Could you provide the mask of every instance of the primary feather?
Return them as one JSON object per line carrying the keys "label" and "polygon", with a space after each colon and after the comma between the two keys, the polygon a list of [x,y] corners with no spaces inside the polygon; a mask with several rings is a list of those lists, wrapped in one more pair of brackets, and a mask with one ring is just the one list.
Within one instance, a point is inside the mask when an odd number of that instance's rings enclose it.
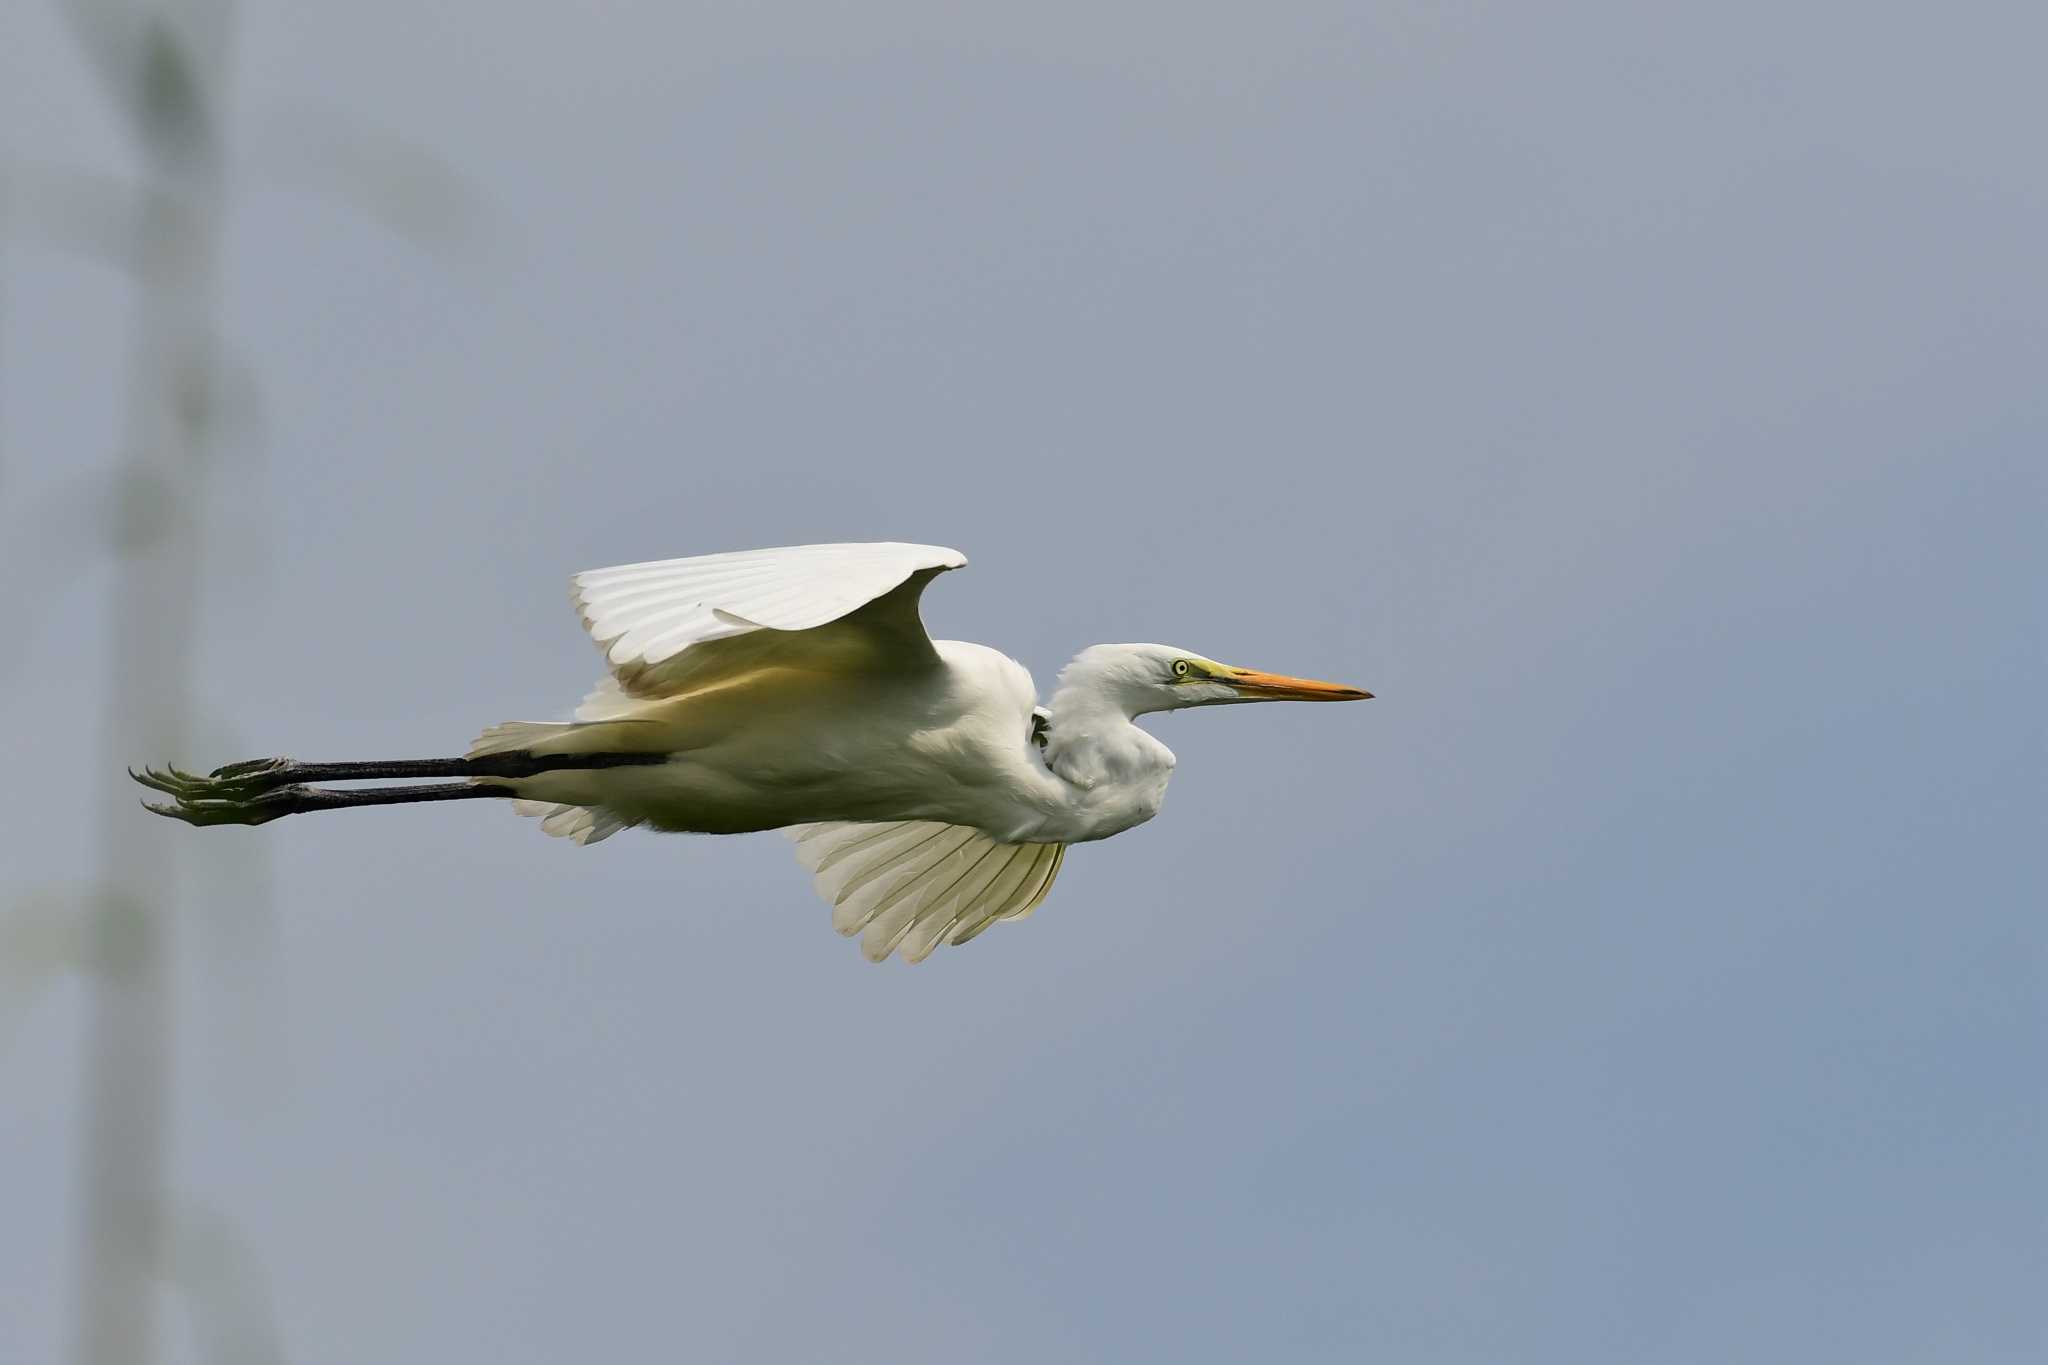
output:
{"label": "primary feather", "polygon": [[961,943],[995,920],[1024,917],[1046,896],[1060,864],[1064,846],[1045,844],[1001,844],[977,830],[931,822],[865,823],[829,822],[792,827],[784,832],[797,842],[797,858],[813,875],[818,894],[833,906],[833,927],[843,935],[861,934],[863,953],[876,962],[900,948],[907,962],[921,962],[942,940]]}

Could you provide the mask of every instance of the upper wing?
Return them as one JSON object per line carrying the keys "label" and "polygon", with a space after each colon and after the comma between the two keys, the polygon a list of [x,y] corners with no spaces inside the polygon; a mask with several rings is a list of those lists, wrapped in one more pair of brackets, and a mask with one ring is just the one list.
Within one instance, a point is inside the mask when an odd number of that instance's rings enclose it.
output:
{"label": "upper wing", "polygon": [[899,948],[907,962],[921,962],[942,941],[961,945],[998,920],[1026,916],[1045,898],[1064,858],[1064,844],[999,844],[976,829],[933,822],[891,823],[828,822],[791,827],[784,832],[797,842],[798,861],[814,873],[817,892],[834,906],[833,925],[843,935],[862,934],[862,952],[871,961],[880,962]]}
{"label": "upper wing", "polygon": [[916,606],[924,586],[939,572],[965,565],[965,557],[950,548],[899,543],[781,547],[588,570],[574,577],[572,594],[580,615],[624,691],[642,697],[671,695],[768,663],[799,661],[821,667],[839,661],[915,667],[936,660]]}

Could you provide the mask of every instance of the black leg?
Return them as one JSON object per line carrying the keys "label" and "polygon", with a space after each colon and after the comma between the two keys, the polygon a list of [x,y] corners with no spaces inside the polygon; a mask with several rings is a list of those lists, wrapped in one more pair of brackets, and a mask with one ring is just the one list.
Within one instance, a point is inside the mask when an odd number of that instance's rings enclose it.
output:
{"label": "black leg", "polygon": [[453,777],[476,779],[515,779],[558,771],[653,765],[669,761],[670,754],[655,752],[617,752],[553,755],[516,751],[461,758],[321,763],[304,763],[286,758],[253,760],[226,765],[203,777],[172,768],[129,771],[140,784],[173,797],[172,803],[144,803],[149,810],[197,825],[260,824],[287,814],[355,806],[514,796],[512,788],[484,781],[342,790],[305,786],[308,781],[361,781],[398,778]]}
{"label": "black leg", "polygon": [[516,794],[510,787],[480,782],[461,782],[445,784],[381,787],[341,790],[292,785],[276,787],[250,795],[179,795],[174,803],[145,803],[148,810],[198,826],[231,824],[257,825],[291,814],[353,807],[460,800],[510,798]]}
{"label": "black leg", "polygon": [[247,796],[287,785],[326,781],[369,781],[436,777],[519,778],[557,771],[661,764],[670,756],[660,752],[620,752],[548,755],[514,751],[479,756],[433,759],[306,763],[286,758],[256,759],[225,765],[203,777],[173,768],[130,771],[141,784],[177,797]]}

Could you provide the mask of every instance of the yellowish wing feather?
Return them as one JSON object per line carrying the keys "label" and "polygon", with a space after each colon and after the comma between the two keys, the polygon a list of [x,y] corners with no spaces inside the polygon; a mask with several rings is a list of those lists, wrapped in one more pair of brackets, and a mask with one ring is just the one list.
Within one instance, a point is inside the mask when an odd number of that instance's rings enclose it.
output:
{"label": "yellowish wing feather", "polygon": [[818,894],[833,907],[833,927],[844,936],[861,935],[864,956],[878,962],[897,952],[910,962],[922,961],[942,942],[963,943],[1000,919],[1022,918],[1044,899],[1063,860],[1063,844],[1001,844],[978,830],[932,822],[859,823],[828,822],[794,827],[786,832],[796,842],[799,861],[813,873]]}

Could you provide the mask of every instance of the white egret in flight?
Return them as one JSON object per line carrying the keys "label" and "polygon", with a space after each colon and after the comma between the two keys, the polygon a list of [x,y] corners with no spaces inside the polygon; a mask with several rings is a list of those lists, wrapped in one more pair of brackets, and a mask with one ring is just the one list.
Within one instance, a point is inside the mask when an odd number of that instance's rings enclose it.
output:
{"label": "white egret in flight", "polygon": [[[1368,699],[1360,689],[1224,665],[1188,650],[1143,643],[1088,647],[1063,670],[1049,705],[1039,708],[1027,669],[991,647],[928,638],[917,609],[930,580],[967,562],[956,550],[907,543],[801,545],[595,569],[573,578],[573,601],[610,670],[567,723],[509,722],[486,729],[463,758],[329,763],[268,759],[230,764],[203,778],[171,769],[133,774],[173,800],[148,808],[195,825],[256,824],[299,812],[400,803],[503,797],[546,832],[587,845],[628,827],[724,834],[785,829],[844,935],[861,934],[866,957],[922,960],[940,943],[964,944],[994,922],[1026,915],[1045,898],[1069,844],[1111,837],[1157,814],[1176,758],[1134,720],[1148,712],[1251,701]],[[336,789],[307,783],[440,777],[461,781]]]}

